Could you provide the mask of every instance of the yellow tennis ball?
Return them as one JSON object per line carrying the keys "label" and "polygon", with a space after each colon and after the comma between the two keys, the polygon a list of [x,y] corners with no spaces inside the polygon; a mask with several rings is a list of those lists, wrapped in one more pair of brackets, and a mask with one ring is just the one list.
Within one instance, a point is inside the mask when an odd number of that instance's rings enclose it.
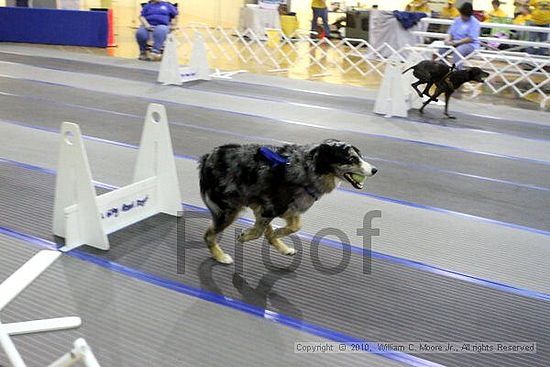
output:
{"label": "yellow tennis ball", "polygon": [[356,174],[352,174],[352,177],[354,181],[361,183],[365,180],[365,176],[364,175]]}

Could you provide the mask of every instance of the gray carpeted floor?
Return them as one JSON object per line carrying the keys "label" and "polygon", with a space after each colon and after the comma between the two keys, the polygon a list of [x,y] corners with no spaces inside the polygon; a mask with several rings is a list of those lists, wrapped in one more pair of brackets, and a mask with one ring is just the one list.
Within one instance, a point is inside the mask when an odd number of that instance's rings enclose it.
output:
{"label": "gray carpeted floor", "polygon": [[[107,252],[84,248],[64,256],[3,312],[2,322],[78,314],[85,322],[78,330],[17,338],[17,344],[31,366],[45,365],[69,349],[70,342],[80,335],[86,337],[103,366],[338,365],[398,366],[396,360],[364,353],[343,355],[294,355],[293,342],[347,338],[376,341],[536,341],[538,354],[421,354],[416,360],[400,359],[404,364],[457,366],[546,366],[550,364],[550,285],[550,148],[549,125],[501,115],[494,119],[479,117],[484,111],[461,110],[455,122],[439,119],[436,109],[421,117],[413,112],[410,119],[385,119],[371,115],[372,103],[361,96],[341,96],[307,91],[314,84],[294,81],[295,90],[266,84],[216,80],[208,83],[191,83],[180,88],[155,86],[156,71],[133,67],[123,60],[53,56],[47,50],[34,55],[0,52],[0,150],[0,282],[38,250],[32,238],[52,240],[51,228],[59,122],[77,122],[84,133],[94,178],[107,184],[125,185],[131,177],[147,103],[154,101],[166,104],[185,209],[185,221],[159,215],[110,235],[112,249]],[[317,142],[330,137],[348,141],[359,147],[381,172],[369,182],[364,193],[346,186],[322,200],[304,216],[304,228],[296,239],[297,256],[291,259],[273,253],[260,241],[236,247],[231,234],[250,225],[248,213],[224,234],[221,246],[236,258],[236,265],[222,266],[212,262],[201,240],[207,222],[197,189],[195,157],[227,142],[275,144]],[[366,257],[356,230],[367,210],[381,209],[380,236],[374,237],[372,258]],[[343,245],[331,238],[312,245],[311,235],[326,227],[337,227],[348,236]],[[195,213],[203,219],[188,219]]]}

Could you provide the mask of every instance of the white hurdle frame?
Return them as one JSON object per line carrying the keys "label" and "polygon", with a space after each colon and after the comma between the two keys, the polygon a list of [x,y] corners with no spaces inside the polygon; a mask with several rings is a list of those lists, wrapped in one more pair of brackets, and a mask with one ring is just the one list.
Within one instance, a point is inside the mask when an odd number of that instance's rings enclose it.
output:
{"label": "white hurdle frame", "polygon": [[[42,332],[62,330],[76,328],[80,326],[82,322],[79,317],[65,317],[61,318],[57,318],[2,324],[0,321],[0,345],[4,351],[12,367],[27,367],[11,338],[14,335],[21,335]],[[16,271],[0,284],[0,312],[48,268],[61,256],[61,252],[48,250],[44,250],[37,253]],[[74,344],[73,350],[65,355],[48,367],[68,367],[73,365],[80,360],[88,367],[101,367],[84,339],[78,339]]]}
{"label": "white hurdle frame", "polygon": [[158,75],[157,81],[165,85],[181,85],[186,82],[201,80],[211,80],[210,69],[206,47],[201,33],[196,32],[194,37],[193,46],[188,67],[180,68],[178,53],[178,48],[180,44],[174,34],[169,34],[165,43],[165,48]]}
{"label": "white hurdle frame", "polygon": [[110,247],[107,235],[157,214],[163,213],[175,216],[181,216],[181,197],[166,112],[164,106],[159,104],[150,104],[147,111],[132,184],[97,196],[93,183],[88,159],[79,125],[65,121],[61,127],[60,147],[56,185],[53,225],[53,235],[65,238],[65,245],[60,251],[69,251],[82,245],[86,245],[107,251]]}
{"label": "white hurdle frame", "polygon": [[96,358],[91,349],[87,343],[83,338],[80,338],[75,341],[73,345],[73,349],[48,366],[49,367],[69,367],[74,365],[79,362],[81,362],[87,367],[100,367],[99,363]]}
{"label": "white hurdle frame", "polygon": [[402,56],[395,54],[389,58],[380,87],[378,91],[373,110],[374,113],[383,115],[388,118],[393,116],[404,117],[408,117],[408,110],[412,108],[420,108],[422,104],[422,100],[410,86],[414,79],[411,72],[403,74],[404,69],[417,63],[422,60],[417,54],[411,53],[405,61]]}

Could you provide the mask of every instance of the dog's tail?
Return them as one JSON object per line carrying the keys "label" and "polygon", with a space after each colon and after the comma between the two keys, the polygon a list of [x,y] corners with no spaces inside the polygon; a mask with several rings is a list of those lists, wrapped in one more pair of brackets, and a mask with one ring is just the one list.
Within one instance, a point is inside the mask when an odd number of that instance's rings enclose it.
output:
{"label": "dog's tail", "polygon": [[401,73],[404,74],[413,69],[414,69],[415,66],[412,66],[408,68]]}
{"label": "dog's tail", "polygon": [[207,177],[206,170],[206,162],[211,154],[205,154],[199,158],[198,162],[199,178],[199,182],[201,194],[205,193],[206,191],[207,186],[206,177]]}
{"label": "dog's tail", "polygon": [[198,164],[199,174],[199,182],[201,198],[205,204],[210,210],[213,215],[215,215],[219,213],[221,209],[215,202],[213,202],[209,195],[209,188],[211,188],[212,182],[209,181],[208,177],[209,177],[207,164],[210,154],[206,154],[199,158]]}

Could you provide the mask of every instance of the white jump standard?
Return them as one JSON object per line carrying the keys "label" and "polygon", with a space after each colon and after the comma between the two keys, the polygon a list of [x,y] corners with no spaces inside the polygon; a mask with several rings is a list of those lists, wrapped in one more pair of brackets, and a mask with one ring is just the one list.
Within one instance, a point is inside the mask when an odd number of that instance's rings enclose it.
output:
{"label": "white jump standard", "polygon": [[411,91],[409,80],[411,76],[402,74],[401,61],[398,57],[394,56],[388,61],[381,86],[378,92],[374,107],[374,113],[384,115],[387,117],[397,116],[406,118],[408,115],[408,110],[412,108],[418,108],[422,105],[422,101],[414,91]]}
{"label": "white jump standard", "polygon": [[53,234],[65,238],[65,245],[60,251],[68,251],[83,245],[87,245],[107,251],[110,247],[107,235],[157,214],[163,213],[175,216],[181,215],[181,197],[166,112],[164,106],[157,104],[150,104],[147,111],[132,184],[97,196],[92,179],[89,163],[79,126],[73,123],[66,122],[62,123],[60,147],[56,185],[53,224]]}
{"label": "white jump standard", "polygon": [[198,80],[211,80],[206,47],[201,34],[196,32],[192,50],[188,67],[179,68],[178,49],[179,43],[173,34],[169,34],[165,43],[165,47],[163,57],[160,65],[160,69],[157,81],[165,85],[182,85],[183,83]]}

